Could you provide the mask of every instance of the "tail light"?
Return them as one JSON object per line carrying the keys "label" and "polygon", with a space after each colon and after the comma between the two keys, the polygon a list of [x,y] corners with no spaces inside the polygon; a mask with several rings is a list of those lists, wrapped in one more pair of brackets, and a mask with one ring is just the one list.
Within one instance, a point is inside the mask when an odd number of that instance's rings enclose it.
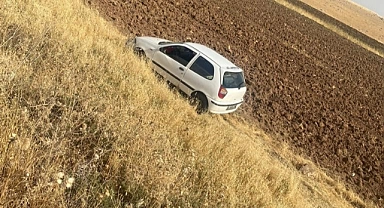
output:
{"label": "tail light", "polygon": [[227,92],[226,88],[225,88],[221,85],[218,93],[218,97],[222,99],[226,96]]}

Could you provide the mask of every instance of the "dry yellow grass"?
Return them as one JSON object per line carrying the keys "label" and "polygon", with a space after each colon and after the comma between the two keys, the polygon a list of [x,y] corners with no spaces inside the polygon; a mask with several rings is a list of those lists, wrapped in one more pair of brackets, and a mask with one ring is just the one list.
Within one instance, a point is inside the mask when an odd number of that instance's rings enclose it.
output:
{"label": "dry yellow grass", "polygon": [[125,38],[114,28],[78,0],[57,0],[15,1],[10,0],[0,2],[0,189],[0,207],[232,207],[351,207],[355,205],[366,206],[364,202],[349,192],[340,184],[330,179],[314,166],[311,177],[296,170],[296,165],[310,162],[292,155],[288,148],[280,148],[262,132],[247,125],[235,115],[218,116],[209,114],[200,116],[179,95],[168,90],[166,85],[157,80],[146,62],[135,57],[131,51],[124,47]]}

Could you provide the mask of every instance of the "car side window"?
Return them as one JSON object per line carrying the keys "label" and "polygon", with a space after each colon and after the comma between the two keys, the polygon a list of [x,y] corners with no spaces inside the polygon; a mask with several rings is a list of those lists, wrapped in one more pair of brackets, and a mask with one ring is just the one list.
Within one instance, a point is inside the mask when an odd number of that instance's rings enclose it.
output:
{"label": "car side window", "polygon": [[190,69],[199,75],[209,80],[212,80],[214,76],[214,66],[208,61],[204,58],[200,56],[199,56],[190,68]]}
{"label": "car side window", "polygon": [[188,64],[191,60],[196,54],[195,52],[183,46],[171,45],[173,46],[168,46],[160,48],[160,51],[168,56],[178,62],[184,66],[187,66]]}

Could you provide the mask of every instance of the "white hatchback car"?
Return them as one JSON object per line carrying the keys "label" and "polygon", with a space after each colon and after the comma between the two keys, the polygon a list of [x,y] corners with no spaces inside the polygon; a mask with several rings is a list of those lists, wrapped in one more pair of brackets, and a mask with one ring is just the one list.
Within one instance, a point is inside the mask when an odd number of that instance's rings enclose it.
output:
{"label": "white hatchback car", "polygon": [[197,109],[200,113],[208,111],[214,113],[229,113],[235,111],[242,104],[244,95],[246,91],[245,81],[244,77],[243,70],[215,51],[201,44],[188,42],[172,42],[168,40],[152,37],[136,37],[133,41],[133,47],[135,51],[147,57],[152,61],[155,71],[175,86],[192,98],[197,101]]}

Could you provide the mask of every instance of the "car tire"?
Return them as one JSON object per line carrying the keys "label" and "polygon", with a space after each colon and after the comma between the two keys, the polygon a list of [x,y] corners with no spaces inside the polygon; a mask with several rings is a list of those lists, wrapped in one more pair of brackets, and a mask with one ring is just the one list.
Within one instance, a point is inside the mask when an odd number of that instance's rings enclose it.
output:
{"label": "car tire", "polygon": [[205,95],[201,93],[194,93],[191,97],[191,104],[194,106],[196,106],[196,111],[198,114],[202,114],[207,113],[208,109],[208,101]]}
{"label": "car tire", "polygon": [[141,58],[145,57],[145,52],[140,48],[135,48],[134,51],[135,54]]}

